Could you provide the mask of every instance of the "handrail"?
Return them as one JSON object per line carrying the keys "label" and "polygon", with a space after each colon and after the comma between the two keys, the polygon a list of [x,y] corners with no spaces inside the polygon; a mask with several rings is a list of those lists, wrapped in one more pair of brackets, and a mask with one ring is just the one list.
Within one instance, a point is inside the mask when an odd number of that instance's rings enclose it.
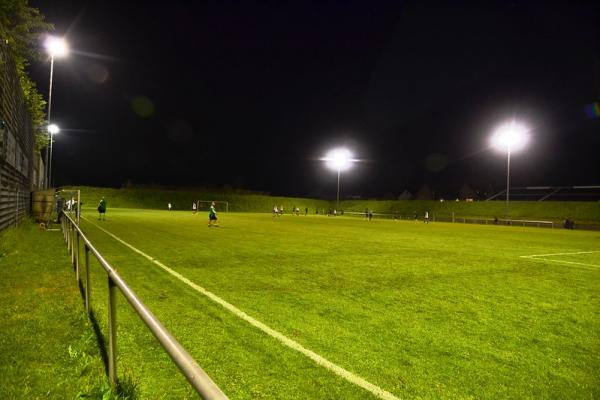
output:
{"label": "handrail", "polygon": [[108,275],[109,297],[109,341],[108,364],[109,379],[112,384],[116,384],[116,292],[114,288],[118,288],[138,315],[157,339],[165,351],[181,371],[191,385],[202,398],[208,400],[224,400],[228,398],[205,372],[144,304],[92,244],[76,223],[68,214],[63,212],[62,226],[65,240],[71,253],[72,262],[76,271],[77,280],[79,281],[79,239],[83,240],[85,251],[86,274],[85,297],[86,312],[90,313],[89,264],[89,252],[93,254]]}

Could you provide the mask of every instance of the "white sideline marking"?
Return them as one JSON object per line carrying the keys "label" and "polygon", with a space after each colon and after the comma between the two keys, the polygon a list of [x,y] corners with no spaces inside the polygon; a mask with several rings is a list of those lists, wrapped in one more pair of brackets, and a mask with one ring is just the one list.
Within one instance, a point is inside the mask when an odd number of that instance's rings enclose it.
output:
{"label": "white sideline marking", "polygon": [[600,251],[585,251],[583,252],[578,252],[558,253],[551,253],[545,254],[531,255],[519,256],[522,258],[527,258],[542,257],[560,255],[571,255],[584,254],[599,253]]}
{"label": "white sideline marking", "polygon": [[585,254],[600,253],[600,251],[585,251],[581,252],[554,253],[521,256],[518,257],[523,258],[530,259],[540,261],[549,261],[557,263],[561,263],[574,265],[583,266],[595,269],[599,269],[600,265],[590,264],[583,263],[563,260],[558,260],[546,258],[546,257],[551,256],[574,255]]}
{"label": "white sideline marking", "polygon": [[588,264],[576,262],[562,260],[558,260],[543,258],[530,258],[531,260],[542,261],[549,261],[559,263],[571,264],[576,265],[588,267],[590,267],[594,269],[599,269],[600,265]]}
{"label": "white sideline marking", "polygon": [[124,241],[108,231],[84,217],[81,217],[93,225],[130,249],[147,259],[178,279],[204,295],[214,302],[222,306],[234,314],[270,336],[278,340],[288,347],[301,353],[309,358],[319,365],[324,367],[350,382],[370,392],[380,399],[389,400],[400,400],[399,398],[379,387],[369,382],[357,375],[335,364],[284,335],[250,316],[230,303],[191,281],[187,278],[163,264],[157,260]]}

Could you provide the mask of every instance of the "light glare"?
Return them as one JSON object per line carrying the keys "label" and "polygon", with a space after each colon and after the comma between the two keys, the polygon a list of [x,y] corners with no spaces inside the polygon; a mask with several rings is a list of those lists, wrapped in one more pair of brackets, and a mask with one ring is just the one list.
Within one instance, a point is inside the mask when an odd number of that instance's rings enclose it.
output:
{"label": "light glare", "polygon": [[66,42],[64,39],[52,36],[50,36],[45,40],[45,45],[46,49],[50,55],[50,56],[55,57],[62,57],[68,55],[68,47]]}
{"label": "light glare", "polygon": [[323,160],[325,161],[327,166],[332,169],[340,171],[346,170],[350,168],[354,160],[352,158],[352,153],[347,149],[342,148],[340,149],[335,149],[330,151]]}
{"label": "light glare", "polygon": [[526,145],[529,138],[528,135],[528,129],[523,125],[513,121],[502,125],[496,129],[492,137],[492,145],[499,150],[504,151],[510,151],[510,152],[521,149]]}
{"label": "light glare", "polygon": [[49,125],[48,126],[48,132],[52,134],[56,134],[60,132],[60,131],[59,127],[55,124],[51,124]]}

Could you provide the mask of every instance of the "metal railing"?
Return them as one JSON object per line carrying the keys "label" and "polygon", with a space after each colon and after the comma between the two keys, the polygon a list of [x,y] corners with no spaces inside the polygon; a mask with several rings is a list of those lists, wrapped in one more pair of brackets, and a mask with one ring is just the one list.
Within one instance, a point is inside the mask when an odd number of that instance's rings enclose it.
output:
{"label": "metal railing", "polygon": [[85,311],[90,314],[90,253],[94,255],[107,274],[108,278],[108,333],[109,337],[108,360],[108,379],[114,386],[117,382],[116,364],[117,342],[117,314],[116,310],[117,290],[118,288],[137,314],[156,338],[162,347],[181,371],[191,385],[202,398],[208,400],[223,400],[228,398],[204,371],[142,302],[92,244],[83,233],[78,225],[67,213],[63,213],[61,224],[63,233],[68,249],[71,254],[71,260],[76,273],[76,279],[80,283],[80,241],[83,241],[85,253],[85,282],[84,289]]}

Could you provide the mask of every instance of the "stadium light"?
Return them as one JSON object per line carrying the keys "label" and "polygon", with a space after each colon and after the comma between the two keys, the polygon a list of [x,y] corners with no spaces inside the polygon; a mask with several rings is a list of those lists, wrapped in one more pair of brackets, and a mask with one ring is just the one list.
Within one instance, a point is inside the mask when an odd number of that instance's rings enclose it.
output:
{"label": "stadium light", "polygon": [[349,169],[356,160],[352,158],[352,153],[348,149],[342,148],[338,148],[330,151],[327,154],[322,160],[326,162],[327,167],[337,171],[337,189],[336,206],[336,210],[339,210],[340,177],[342,171]]}
{"label": "stadium light", "polygon": [[45,47],[47,51],[51,57],[62,57],[67,55],[69,51],[68,46],[66,42],[63,38],[59,38],[54,36],[47,36],[45,43]]}
{"label": "stadium light", "polygon": [[50,135],[49,157],[48,162],[49,171],[48,173],[49,181],[51,178],[52,161],[53,139],[53,135],[58,134],[60,131],[59,127],[55,124],[49,124],[47,128],[48,132]]}
{"label": "stadium light", "polygon": [[55,124],[50,124],[48,127],[48,132],[53,135],[59,133],[60,131],[59,127]]}
{"label": "stadium light", "polygon": [[492,146],[501,151],[505,151],[507,154],[507,174],[506,197],[506,214],[508,218],[509,212],[510,180],[510,161],[512,152],[522,149],[527,143],[529,139],[528,128],[522,124],[518,123],[514,120],[499,126],[494,132],[491,139]]}
{"label": "stadium light", "polygon": [[[50,76],[47,117],[48,127],[52,126],[51,121],[52,90],[53,78],[53,72],[54,58],[67,56],[69,51],[67,43],[64,39],[53,36],[47,36],[45,43],[45,47],[50,57],[51,64],[50,67]],[[52,133],[49,129],[50,149],[46,146],[46,162],[48,163],[46,184],[46,188],[49,187],[51,179],[51,161],[52,139]]]}

